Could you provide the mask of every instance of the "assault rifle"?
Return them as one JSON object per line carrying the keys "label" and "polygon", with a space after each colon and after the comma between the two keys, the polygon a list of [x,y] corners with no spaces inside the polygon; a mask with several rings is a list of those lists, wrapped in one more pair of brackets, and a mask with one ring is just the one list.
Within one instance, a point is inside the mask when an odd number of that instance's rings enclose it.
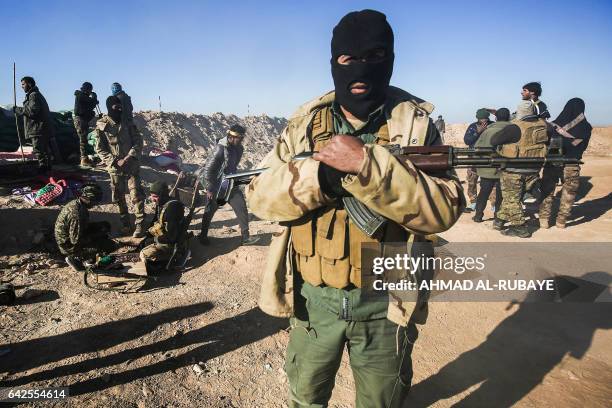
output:
{"label": "assault rifle", "polygon": [[[174,262],[181,245],[186,245],[190,237],[190,233],[188,233],[188,229],[191,223],[194,213],[199,194],[198,188],[199,186],[199,179],[196,178],[193,187],[193,193],[191,203],[189,209],[188,215],[184,218],[180,226],[180,230],[177,239],[176,243],[174,243],[172,253],[166,265],[166,270],[170,270],[170,269]],[[178,179],[176,184],[175,182],[175,188],[178,184]],[[185,261],[188,256],[189,255],[185,256]]]}
{"label": "assault rifle", "polygon": [[[566,158],[558,153],[539,158],[508,158],[498,155],[496,148],[457,148],[445,145],[437,146],[427,146],[401,147],[397,145],[385,146],[392,154],[400,159],[407,159],[417,168],[425,172],[439,172],[459,168],[494,168],[531,169],[538,170],[544,166],[556,166],[561,167],[572,164],[583,164],[579,159]],[[369,236],[374,236],[378,233],[388,220],[383,216],[374,212],[353,197],[343,197],[342,201],[351,221]],[[225,205],[234,186],[248,184],[252,179],[267,169],[263,168],[240,172],[224,176],[222,186],[217,195],[217,201],[219,205]],[[297,155],[292,159],[299,160],[311,157],[314,152],[306,152]]]}

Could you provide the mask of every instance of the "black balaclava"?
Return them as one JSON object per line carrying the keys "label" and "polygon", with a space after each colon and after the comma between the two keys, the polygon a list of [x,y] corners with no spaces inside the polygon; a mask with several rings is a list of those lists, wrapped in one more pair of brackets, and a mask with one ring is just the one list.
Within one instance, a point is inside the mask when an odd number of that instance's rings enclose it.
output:
{"label": "black balaclava", "polygon": [[90,93],[93,89],[93,85],[89,82],[84,82],[81,87],[81,91]]}
{"label": "black balaclava", "polygon": [[[384,14],[373,10],[364,10],[356,12],[352,12],[343,17],[334,29],[331,44],[331,70],[335,88],[335,97],[337,102],[358,118],[364,119],[384,102],[393,69],[394,55],[393,51],[394,39],[393,31],[388,23]],[[340,55],[349,55],[359,58],[376,49],[385,49],[386,57],[380,61],[367,63],[356,61],[348,65],[341,65],[336,61]],[[353,95],[348,87],[355,82],[362,82],[369,86],[365,94]]]}
{"label": "black balaclava", "polygon": [[106,108],[107,106],[108,115],[112,118],[114,122],[119,123],[121,120],[122,111],[119,109],[113,109],[113,105],[116,105],[121,106],[121,102],[120,99],[115,96],[109,96],[106,101]]}

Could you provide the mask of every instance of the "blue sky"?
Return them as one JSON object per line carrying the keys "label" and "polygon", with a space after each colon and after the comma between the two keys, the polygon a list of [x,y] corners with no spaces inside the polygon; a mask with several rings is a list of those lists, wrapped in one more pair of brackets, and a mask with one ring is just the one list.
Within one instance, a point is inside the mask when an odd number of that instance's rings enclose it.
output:
{"label": "blue sky", "polygon": [[[471,122],[478,107],[516,107],[522,84],[534,80],[541,81],[544,89],[543,98],[555,118],[569,98],[579,96],[586,100],[588,118],[595,124],[612,124],[612,23],[612,1],[480,1],[476,2],[358,1],[114,1],[0,1],[0,25],[3,35],[0,57],[0,104],[12,103],[12,61],[17,62],[17,76],[30,75],[34,77],[53,110],[72,108],[74,91],[85,80],[92,82],[101,100],[110,94],[110,83],[118,80],[132,97],[136,109],[157,109],[157,98],[161,95],[163,110],[200,113],[222,112],[243,115],[247,113],[287,116],[300,104],[332,88],[329,62],[331,31],[339,19],[349,11],[373,7],[385,13],[394,30],[396,59],[392,83],[437,105],[435,113],[444,115],[448,122]],[[24,95],[18,88],[18,103]]]}

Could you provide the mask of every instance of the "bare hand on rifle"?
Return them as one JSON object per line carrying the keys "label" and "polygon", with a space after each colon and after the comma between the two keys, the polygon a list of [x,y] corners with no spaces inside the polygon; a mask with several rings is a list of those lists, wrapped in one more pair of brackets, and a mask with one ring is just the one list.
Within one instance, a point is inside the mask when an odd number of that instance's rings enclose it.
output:
{"label": "bare hand on rifle", "polygon": [[329,144],[313,155],[313,159],[321,162],[337,170],[351,174],[357,174],[360,170],[364,160],[363,142],[357,137],[346,135],[336,135],[331,140]]}
{"label": "bare hand on rifle", "polygon": [[117,167],[122,168],[124,167],[126,163],[128,163],[131,158],[132,160],[132,156],[127,156],[122,159],[117,160],[116,165],[117,163]]}

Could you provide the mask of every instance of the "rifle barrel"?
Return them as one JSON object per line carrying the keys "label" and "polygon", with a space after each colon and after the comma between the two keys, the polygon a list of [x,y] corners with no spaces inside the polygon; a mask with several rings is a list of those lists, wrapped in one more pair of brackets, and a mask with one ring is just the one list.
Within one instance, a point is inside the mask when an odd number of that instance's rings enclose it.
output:
{"label": "rifle barrel", "polygon": [[[532,168],[537,169],[547,165],[557,166],[575,164],[583,164],[580,160],[554,155],[541,158],[508,158],[497,155],[494,148],[454,148],[450,146],[419,146],[404,148],[401,155],[410,160],[414,166],[424,171],[430,171],[447,170],[451,168],[468,168],[472,167],[481,168]],[[243,171],[224,176],[225,179],[234,180],[234,184],[248,184],[252,178],[262,173],[266,168]],[[298,155],[296,159],[300,160],[312,156],[312,152],[305,152]]]}
{"label": "rifle barrel", "polygon": [[459,157],[453,159],[453,167],[490,167],[497,168],[501,167],[522,168],[538,168],[547,165],[558,165],[579,164],[583,163],[579,160],[570,158],[560,157],[527,158],[512,158],[496,157],[482,158],[478,157],[474,158],[465,158]]}

